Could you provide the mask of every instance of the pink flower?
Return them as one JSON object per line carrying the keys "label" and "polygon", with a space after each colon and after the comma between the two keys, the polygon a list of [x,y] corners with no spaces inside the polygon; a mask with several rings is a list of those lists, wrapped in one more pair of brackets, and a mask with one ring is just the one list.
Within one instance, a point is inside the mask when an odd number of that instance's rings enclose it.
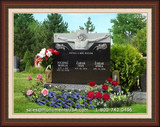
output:
{"label": "pink flower", "polygon": [[35,78],[35,81],[39,80],[37,79],[39,78]]}
{"label": "pink flower", "polygon": [[28,90],[27,93],[27,95],[32,95],[33,93],[33,91],[32,90]]}
{"label": "pink flower", "polygon": [[32,77],[30,76],[28,76],[28,80],[32,80]]}
{"label": "pink flower", "polygon": [[40,79],[42,79],[43,76],[40,74],[39,74],[36,76]]}
{"label": "pink flower", "polygon": [[44,96],[48,95],[48,91],[45,87],[41,92]]}

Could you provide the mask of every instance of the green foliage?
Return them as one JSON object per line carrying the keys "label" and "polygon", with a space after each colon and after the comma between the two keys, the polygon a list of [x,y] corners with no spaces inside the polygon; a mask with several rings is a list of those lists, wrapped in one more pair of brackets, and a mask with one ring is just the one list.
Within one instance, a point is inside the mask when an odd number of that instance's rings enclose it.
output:
{"label": "green foliage", "polygon": [[112,23],[113,23],[112,29],[109,29],[112,34],[113,43],[116,44],[125,44],[130,42],[132,38],[136,35],[138,29],[139,30],[140,30],[144,28],[145,26],[146,28],[146,16],[142,16],[144,15],[137,13],[133,14],[135,13],[131,14],[118,14],[116,19],[112,19],[111,22]]}
{"label": "green foliage", "polygon": [[147,45],[147,37],[146,36],[147,32],[146,27],[141,30],[137,30],[137,32],[136,36],[132,38],[131,43],[133,45],[136,47],[137,47],[138,50],[142,53],[143,53],[143,56],[146,56],[147,51],[146,53],[147,48],[146,43]]}
{"label": "green foliage", "polygon": [[120,84],[125,92],[131,91],[132,86],[135,85],[137,78],[137,76],[139,76],[143,74],[143,70],[145,69],[145,61],[142,57],[138,50],[131,45],[130,44],[124,45],[116,45],[116,44],[111,47],[111,62],[110,60],[111,66],[111,72],[115,71],[113,70],[118,70],[120,73]]}
{"label": "green foliage", "polygon": [[85,28],[81,26],[78,27],[82,30],[86,29],[88,34],[88,32],[93,32],[95,30],[95,26],[92,24],[91,19],[92,18],[88,17],[88,21],[85,23],[84,24]]}
{"label": "green foliage", "polygon": [[[27,70],[29,67],[28,66],[30,66],[31,64],[31,54],[27,48],[27,51],[26,51],[23,59],[21,63],[20,64],[20,70],[23,71],[25,70],[26,66],[26,64],[27,66]],[[27,63],[28,61],[28,65],[27,65]]]}
{"label": "green foliage", "polygon": [[22,59],[24,56],[24,52],[25,54],[26,50],[32,51],[32,48],[35,42],[34,35],[34,34],[29,27],[29,25],[33,22],[34,22],[33,14],[14,14],[14,55]]}
{"label": "green foliage", "polygon": [[25,67],[25,71],[28,71],[31,65],[31,62],[28,60]]}
{"label": "green foliage", "polygon": [[115,93],[115,95],[113,94],[112,93],[111,98],[108,102],[107,100],[105,104],[107,105],[107,107],[111,108],[115,107],[130,106],[134,103],[133,98],[133,96],[129,93],[126,94],[122,94],[122,92],[120,92],[116,95]]}
{"label": "green foliage", "polygon": [[26,66],[26,62],[25,61],[21,61],[20,64],[20,68],[19,66],[20,70],[20,71],[24,71]]}

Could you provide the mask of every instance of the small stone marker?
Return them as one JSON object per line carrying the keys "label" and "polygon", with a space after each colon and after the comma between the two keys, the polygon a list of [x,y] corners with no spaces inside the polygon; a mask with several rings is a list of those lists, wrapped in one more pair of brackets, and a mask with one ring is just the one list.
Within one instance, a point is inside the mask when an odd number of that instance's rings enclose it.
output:
{"label": "small stone marker", "polygon": [[54,49],[55,49],[61,52],[60,53],[53,62],[53,83],[72,84],[86,84],[90,82],[90,81],[94,81],[98,84],[103,84],[108,77],[110,77],[110,34],[102,33],[88,33],[87,34],[85,30],[79,30],[75,32],[77,33],[68,33],[58,34],[58,33],[54,35],[54,41],[53,45]]}
{"label": "small stone marker", "polygon": [[14,56],[14,72],[15,72],[19,71],[20,61],[20,59],[16,56]]}

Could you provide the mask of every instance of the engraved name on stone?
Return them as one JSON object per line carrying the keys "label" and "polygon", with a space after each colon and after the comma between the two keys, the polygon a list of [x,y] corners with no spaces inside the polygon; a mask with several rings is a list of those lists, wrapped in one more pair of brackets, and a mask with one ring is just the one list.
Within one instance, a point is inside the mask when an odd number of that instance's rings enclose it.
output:
{"label": "engraved name on stone", "polygon": [[77,61],[76,62],[77,68],[76,66],[75,70],[87,70],[86,66],[85,68],[86,63],[85,62]]}
{"label": "engraved name on stone", "polygon": [[57,61],[57,65],[58,65],[57,71],[69,71],[68,64],[70,63],[67,61]]}
{"label": "engraved name on stone", "polygon": [[104,62],[99,62],[95,61],[94,63],[95,67],[94,66],[93,70],[106,70],[106,68],[104,68]]}

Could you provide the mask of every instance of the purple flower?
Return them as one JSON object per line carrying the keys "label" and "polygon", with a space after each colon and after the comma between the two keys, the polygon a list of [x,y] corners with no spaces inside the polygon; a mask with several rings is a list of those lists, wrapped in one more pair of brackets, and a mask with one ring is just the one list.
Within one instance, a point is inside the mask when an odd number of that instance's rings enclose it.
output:
{"label": "purple flower", "polygon": [[56,103],[55,106],[57,109],[59,107]]}
{"label": "purple flower", "polygon": [[76,107],[81,109],[82,107],[79,105]]}
{"label": "purple flower", "polygon": [[58,106],[59,104],[59,106],[63,104],[59,103],[57,103]]}
{"label": "purple flower", "polygon": [[71,103],[67,103],[67,105],[71,106],[72,104]]}
{"label": "purple flower", "polygon": [[92,104],[92,101],[90,101],[89,104]]}
{"label": "purple flower", "polygon": [[45,104],[46,102],[45,101],[41,101],[41,103]]}
{"label": "purple flower", "polygon": [[44,104],[41,103],[39,103],[37,104],[42,106]]}
{"label": "purple flower", "polygon": [[80,105],[83,107],[86,105],[82,104]]}
{"label": "purple flower", "polygon": [[83,103],[86,105],[87,105],[87,102]]}

